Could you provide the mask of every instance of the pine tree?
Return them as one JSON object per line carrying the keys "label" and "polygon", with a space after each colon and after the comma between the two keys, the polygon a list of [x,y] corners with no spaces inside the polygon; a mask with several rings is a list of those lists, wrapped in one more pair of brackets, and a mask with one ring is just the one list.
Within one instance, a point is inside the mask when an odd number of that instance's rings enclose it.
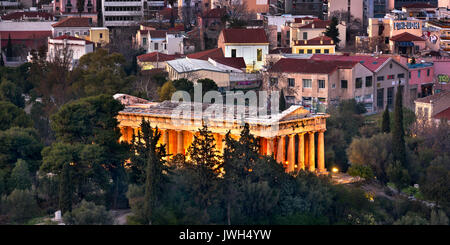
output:
{"label": "pine tree", "polygon": [[191,145],[188,149],[188,160],[187,162],[194,171],[196,175],[196,181],[192,184],[197,193],[196,200],[196,204],[207,213],[207,209],[210,205],[214,198],[213,197],[217,194],[216,190],[218,186],[219,177],[222,173],[222,169],[223,163],[220,155],[216,147],[215,141],[211,131],[209,131],[206,125],[201,129],[199,129],[198,134],[194,134],[194,139]]}
{"label": "pine tree", "polygon": [[63,214],[72,210],[72,197],[73,189],[71,181],[71,167],[69,163],[65,163],[63,167],[60,175],[59,192],[59,207],[62,213]]}
{"label": "pine tree", "polygon": [[339,31],[337,28],[338,23],[338,19],[335,17],[333,17],[331,21],[331,24],[327,27],[325,32],[325,36],[327,36],[333,39],[335,45],[337,46],[340,41],[339,36]]}
{"label": "pine tree", "polygon": [[281,90],[279,101],[279,108],[280,112],[281,112],[287,109],[286,102],[283,90]]}
{"label": "pine tree", "polygon": [[6,66],[5,65],[5,63],[3,57],[3,53],[1,49],[0,50],[0,67]]}
{"label": "pine tree", "polygon": [[386,133],[390,133],[390,116],[388,106],[386,106],[385,110],[382,117],[382,121],[381,132]]}
{"label": "pine tree", "polygon": [[403,113],[402,94],[402,90],[400,86],[398,86],[395,100],[394,117],[394,123],[392,133],[393,151],[393,155],[394,161],[399,161],[404,168],[406,165],[406,152],[404,135],[403,120]]}

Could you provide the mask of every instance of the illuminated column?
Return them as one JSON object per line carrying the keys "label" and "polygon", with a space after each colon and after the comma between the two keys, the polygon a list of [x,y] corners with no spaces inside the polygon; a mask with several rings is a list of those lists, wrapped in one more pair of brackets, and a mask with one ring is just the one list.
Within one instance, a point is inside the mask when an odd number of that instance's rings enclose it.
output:
{"label": "illuminated column", "polygon": [[292,172],[294,171],[295,159],[295,136],[296,135],[292,134],[290,135],[289,136],[288,156],[288,165],[287,172]]}
{"label": "illuminated column", "polygon": [[298,153],[298,172],[300,169],[305,170],[305,135],[306,134],[303,133],[299,134],[299,138]]}
{"label": "illuminated column", "polygon": [[163,143],[165,146],[166,154],[170,153],[169,152],[169,147],[168,149],[169,141],[169,134],[168,130],[163,130],[162,133]]}
{"label": "illuminated column", "polygon": [[172,130],[169,130],[169,154],[175,155],[177,150],[177,140],[176,131]]}
{"label": "illuminated column", "polygon": [[224,139],[223,135],[219,134],[216,134],[216,143],[217,147],[216,147],[218,151],[222,154],[223,154],[224,150],[224,146],[222,146],[226,143],[223,142],[223,137]]}
{"label": "illuminated column", "polygon": [[310,132],[309,135],[309,169],[311,172],[315,171],[315,149],[314,136],[314,132]]}
{"label": "illuminated column", "polygon": [[183,139],[183,131],[176,131],[177,135],[177,149],[176,153],[179,154],[184,154]]}
{"label": "illuminated column", "polygon": [[285,141],[284,136],[280,136],[278,139],[277,159],[277,162],[284,164],[285,160],[285,156],[284,152],[285,146]]}
{"label": "illuminated column", "polygon": [[318,138],[318,159],[318,168],[319,172],[323,172],[327,171],[325,169],[324,150],[324,131],[319,131]]}
{"label": "illuminated column", "polygon": [[267,155],[272,156],[270,155],[274,154],[274,138],[267,138]]}

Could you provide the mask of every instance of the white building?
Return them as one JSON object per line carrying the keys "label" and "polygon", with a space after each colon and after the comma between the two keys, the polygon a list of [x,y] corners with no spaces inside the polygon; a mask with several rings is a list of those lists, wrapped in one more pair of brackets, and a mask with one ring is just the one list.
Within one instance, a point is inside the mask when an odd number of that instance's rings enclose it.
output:
{"label": "white building", "polygon": [[144,15],[144,10],[147,5],[147,1],[143,0],[102,0],[103,25],[106,27],[113,27],[128,26],[137,25],[138,22],[143,19]]}
{"label": "white building", "polygon": [[264,29],[223,29],[219,36],[218,43],[218,48],[222,48],[225,57],[243,57],[245,61],[248,70],[260,70],[264,64],[265,57],[269,52],[269,43]]}
{"label": "white building", "polygon": [[47,59],[50,60],[55,59],[53,58],[58,56],[63,57],[65,48],[67,48],[68,54],[70,54],[72,60],[71,64],[71,68],[75,67],[78,63],[79,59],[85,54],[93,52],[94,48],[94,43],[83,39],[66,35],[62,35],[64,36],[60,36],[53,38],[48,38],[48,46]]}
{"label": "white building", "polygon": [[52,33],[53,37],[64,36],[62,35],[75,36],[88,36],[90,30],[92,26],[92,21],[90,18],[80,17],[70,17],[59,21],[59,22],[52,25]]}
{"label": "white building", "polygon": [[138,30],[136,37],[136,41],[138,46],[144,49],[147,53],[158,52],[170,55],[175,54],[184,54],[184,45],[183,43],[184,37],[181,33],[176,31],[158,30]]}

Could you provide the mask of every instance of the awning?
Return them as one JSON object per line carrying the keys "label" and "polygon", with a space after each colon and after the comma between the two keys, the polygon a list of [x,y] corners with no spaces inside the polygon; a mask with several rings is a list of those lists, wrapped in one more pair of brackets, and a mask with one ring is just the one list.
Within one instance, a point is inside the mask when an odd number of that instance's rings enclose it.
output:
{"label": "awning", "polygon": [[401,47],[413,47],[414,45],[414,43],[412,42],[397,42],[397,45]]}

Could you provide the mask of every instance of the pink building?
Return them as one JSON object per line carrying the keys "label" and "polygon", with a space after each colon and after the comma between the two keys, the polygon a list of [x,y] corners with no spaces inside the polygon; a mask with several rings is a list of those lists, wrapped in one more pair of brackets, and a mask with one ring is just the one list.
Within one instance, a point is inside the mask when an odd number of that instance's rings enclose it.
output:
{"label": "pink building", "polygon": [[97,23],[97,13],[96,0],[84,0],[84,7],[82,11],[81,12],[81,16],[80,15],[77,4],[78,0],[54,0],[53,11],[55,14],[59,14],[64,17],[74,16],[84,17],[86,17],[91,18],[93,23]]}
{"label": "pink building", "polygon": [[430,62],[426,62],[428,63],[408,64],[409,76],[409,83],[411,88],[417,87],[417,97],[425,97],[432,94],[433,83],[434,79],[434,65]]}

